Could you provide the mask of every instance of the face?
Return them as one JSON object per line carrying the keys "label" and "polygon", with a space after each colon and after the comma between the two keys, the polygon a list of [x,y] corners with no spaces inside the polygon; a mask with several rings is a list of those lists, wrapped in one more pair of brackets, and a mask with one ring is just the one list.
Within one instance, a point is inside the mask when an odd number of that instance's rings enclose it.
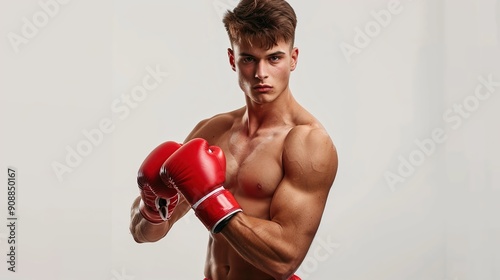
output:
{"label": "face", "polygon": [[230,63],[233,70],[237,73],[240,87],[251,101],[258,104],[270,103],[278,97],[284,92],[289,90],[289,80],[291,71],[295,70],[298,56],[298,49],[291,47],[290,43],[280,41],[279,43],[268,50],[258,47],[261,43],[255,42],[251,45],[247,43],[237,44],[233,44],[233,49],[228,49],[228,54]]}

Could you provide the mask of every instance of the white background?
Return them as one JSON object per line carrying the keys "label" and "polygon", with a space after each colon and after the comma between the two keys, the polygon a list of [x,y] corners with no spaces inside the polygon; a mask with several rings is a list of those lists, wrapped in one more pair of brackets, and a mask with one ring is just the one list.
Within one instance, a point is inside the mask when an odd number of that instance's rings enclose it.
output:
{"label": "white background", "polygon": [[[135,180],[138,167],[151,148],[166,140],[182,141],[199,120],[244,105],[243,96],[227,62],[226,51],[229,44],[218,10],[236,6],[234,0],[174,1],[144,0],[96,1],[0,1],[0,95],[0,140],[1,183],[0,216],[7,225],[7,166],[17,167],[17,273],[9,272],[7,261],[0,262],[0,279],[104,279],[108,280],[177,279],[202,279],[207,237],[207,232],[191,213],[180,221],[166,238],[154,244],[136,244],[129,233],[129,208],[138,191]],[[296,45],[300,51],[298,68],[292,75],[291,88],[296,98],[325,125],[339,151],[339,168],[317,236],[298,273],[303,279],[376,280],[487,280],[500,279],[500,165],[499,130],[500,86],[493,86],[489,95],[480,100],[473,94],[480,84],[478,76],[500,82],[500,1],[405,0],[307,1],[292,0],[298,18]],[[148,74],[147,67],[169,73],[126,114],[112,109],[112,104],[125,106],[121,98],[129,96]],[[82,131],[95,131],[105,120],[111,120],[113,128],[86,150],[86,155],[68,165],[69,150],[84,149],[86,138]],[[7,226],[0,226],[0,260],[7,260],[9,232]],[[416,144],[432,137],[434,130],[442,131],[441,142],[427,145],[427,155]],[[389,8],[398,10],[382,25],[373,16]],[[361,46],[358,31],[368,27],[372,28],[371,37]],[[359,48],[347,56],[340,47],[347,44]],[[50,16],[41,6],[48,2],[56,3]],[[387,181],[388,173],[400,176],[403,181]],[[69,168],[62,174],[54,171],[54,164]],[[466,102],[462,115],[453,111]],[[39,24],[28,31],[26,21]],[[410,167],[400,167],[411,160]]]}

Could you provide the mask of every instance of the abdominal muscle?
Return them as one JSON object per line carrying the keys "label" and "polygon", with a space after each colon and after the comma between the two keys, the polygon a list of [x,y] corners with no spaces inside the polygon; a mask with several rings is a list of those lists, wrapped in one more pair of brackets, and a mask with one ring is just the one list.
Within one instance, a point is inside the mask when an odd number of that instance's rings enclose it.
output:
{"label": "abdominal muscle", "polygon": [[205,275],[208,279],[215,280],[230,280],[261,279],[263,280],[268,279],[272,280],[273,278],[257,269],[242,258],[221,235],[212,236],[209,240],[205,270]]}

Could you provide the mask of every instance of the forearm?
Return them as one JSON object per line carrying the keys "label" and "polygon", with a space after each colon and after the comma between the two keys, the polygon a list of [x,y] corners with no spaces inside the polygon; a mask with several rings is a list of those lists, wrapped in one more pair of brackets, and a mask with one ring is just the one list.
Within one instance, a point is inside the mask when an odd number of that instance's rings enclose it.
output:
{"label": "forearm", "polygon": [[288,279],[299,266],[305,254],[301,253],[300,244],[293,243],[290,238],[286,236],[281,226],[276,222],[259,219],[248,216],[242,213],[238,213],[231,220],[221,233],[228,241],[235,250],[247,261],[259,269],[277,279]]}
{"label": "forearm", "polygon": [[151,223],[145,219],[142,215],[139,210],[140,196],[134,202],[131,208],[131,216],[130,231],[135,241],[139,243],[151,242],[155,242],[159,240],[164,237],[170,228],[169,220],[159,224],[155,224]]}

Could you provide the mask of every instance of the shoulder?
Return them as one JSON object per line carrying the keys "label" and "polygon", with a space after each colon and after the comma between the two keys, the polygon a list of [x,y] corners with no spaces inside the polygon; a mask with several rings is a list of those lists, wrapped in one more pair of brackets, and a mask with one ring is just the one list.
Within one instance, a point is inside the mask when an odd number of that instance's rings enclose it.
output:
{"label": "shoulder", "polygon": [[318,123],[297,125],[291,129],[285,139],[283,149],[283,163],[285,170],[285,174],[292,176],[296,176],[298,181],[305,178],[310,178],[312,185],[326,185],[331,186],[335,178],[338,166],[338,158],[336,148],[331,138],[325,129]]}
{"label": "shoulder", "polygon": [[202,120],[195,126],[191,132],[184,141],[188,141],[194,138],[203,138],[210,142],[214,141],[215,139],[219,137],[224,133],[230,130],[235,120],[241,115],[242,108],[236,110],[228,112],[217,114],[211,117]]}

